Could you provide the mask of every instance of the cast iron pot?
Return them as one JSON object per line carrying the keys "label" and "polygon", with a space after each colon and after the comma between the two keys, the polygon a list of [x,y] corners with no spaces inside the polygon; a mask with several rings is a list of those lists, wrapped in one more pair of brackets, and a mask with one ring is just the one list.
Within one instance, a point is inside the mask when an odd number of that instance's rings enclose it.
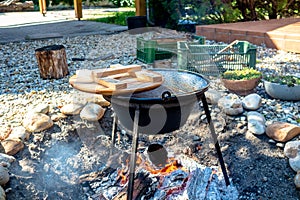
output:
{"label": "cast iron pot", "polygon": [[139,112],[138,132],[144,134],[160,134],[172,132],[180,128],[186,121],[192,110],[195,103],[199,101],[199,97],[209,88],[209,81],[201,76],[202,75],[193,72],[180,70],[168,69],[154,69],[152,70],[162,74],[164,78],[163,84],[157,88],[147,91],[125,95],[120,95],[104,96],[105,99],[111,102],[114,111],[122,125],[129,131],[133,131],[134,116],[137,109]]}

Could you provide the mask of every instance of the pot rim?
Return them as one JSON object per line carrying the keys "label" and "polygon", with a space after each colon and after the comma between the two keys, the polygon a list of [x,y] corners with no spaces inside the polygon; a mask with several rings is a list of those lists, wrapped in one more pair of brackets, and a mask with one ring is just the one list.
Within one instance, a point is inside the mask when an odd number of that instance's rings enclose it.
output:
{"label": "pot rim", "polygon": [[[159,104],[167,103],[171,103],[181,98],[187,98],[193,95],[199,96],[208,90],[209,86],[210,86],[210,82],[207,78],[202,75],[198,73],[186,70],[178,69],[177,69],[176,69],[154,68],[156,69],[150,69],[148,70],[157,71],[173,71],[182,72],[195,75],[202,78],[207,84],[203,87],[199,89],[189,92],[184,92],[186,93],[176,95],[172,94],[166,99],[161,98],[163,97],[134,97],[120,94],[107,96],[105,97],[109,99],[115,98],[121,100],[126,100],[130,99],[130,103],[152,103],[150,104],[157,103],[161,103]],[[141,93],[143,93],[141,92],[136,92],[136,94]],[[147,92],[148,91],[143,91],[143,92]]]}

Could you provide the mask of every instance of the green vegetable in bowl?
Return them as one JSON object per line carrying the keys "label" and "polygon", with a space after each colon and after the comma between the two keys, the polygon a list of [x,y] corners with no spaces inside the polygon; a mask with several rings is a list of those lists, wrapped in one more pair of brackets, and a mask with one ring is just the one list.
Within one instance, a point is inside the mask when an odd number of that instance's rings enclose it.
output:
{"label": "green vegetable in bowl", "polygon": [[223,79],[236,80],[248,80],[252,79],[259,78],[262,76],[262,73],[259,71],[252,68],[244,68],[241,70],[236,70],[228,71],[224,72],[221,76]]}
{"label": "green vegetable in bowl", "polygon": [[292,87],[296,85],[300,85],[300,78],[290,75],[281,75],[279,76],[271,75],[269,76],[265,76],[264,79],[269,82],[276,83],[283,85],[288,85],[286,86]]}

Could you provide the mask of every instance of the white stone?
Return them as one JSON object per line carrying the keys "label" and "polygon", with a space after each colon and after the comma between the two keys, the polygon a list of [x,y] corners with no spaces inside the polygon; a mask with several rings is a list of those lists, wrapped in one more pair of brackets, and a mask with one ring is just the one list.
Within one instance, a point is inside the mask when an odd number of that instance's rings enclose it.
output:
{"label": "white stone", "polygon": [[33,112],[47,114],[49,111],[49,105],[44,103],[37,105],[34,109],[33,107]]}
{"label": "white stone", "polygon": [[242,113],[243,111],[242,101],[241,101],[237,95],[233,94],[229,94],[229,95],[222,97],[218,102],[218,106],[228,115],[237,115]]}
{"label": "white stone", "polygon": [[65,114],[61,113],[55,113],[51,115],[51,119],[55,122],[59,121],[59,120],[67,118],[67,116]]}
{"label": "white stone", "polygon": [[8,155],[4,153],[0,153],[0,162],[4,162],[13,163],[15,161],[17,160],[12,156]]}
{"label": "white stone", "polygon": [[266,123],[266,121],[264,115],[263,115],[260,113],[256,111],[251,111],[247,113],[247,118],[248,122],[250,120],[254,120],[259,121],[264,124]]}
{"label": "white stone", "polygon": [[256,110],[261,106],[262,100],[261,96],[255,93],[251,94],[250,94],[245,97],[242,101],[243,108],[250,110]]}
{"label": "white stone", "polygon": [[23,121],[23,125],[26,129],[27,131],[32,132],[40,132],[49,128],[53,126],[53,122],[50,117],[42,113],[31,113],[27,115]]}
{"label": "white stone", "polygon": [[86,96],[86,101],[89,102],[95,103],[103,107],[106,107],[110,105],[110,102],[109,102],[103,98],[103,96],[99,94],[91,94]]}
{"label": "white stone", "polygon": [[255,111],[251,111],[247,113],[248,129],[250,132],[256,135],[260,135],[265,133],[266,129],[265,121],[266,121],[263,115]]}
{"label": "white stone", "polygon": [[300,187],[300,172],[299,170],[294,178],[294,183],[297,189],[299,189]]}
{"label": "white stone", "polygon": [[207,93],[206,91],[205,94],[206,98],[208,103],[211,104],[216,105],[214,104],[218,104],[219,99],[222,97],[221,92],[218,91],[213,89],[208,89]]}
{"label": "white stone", "polygon": [[300,171],[300,156],[298,155],[294,158],[290,158],[289,160],[289,164],[290,166],[295,172]]}
{"label": "white stone", "polygon": [[106,110],[99,105],[94,103],[88,103],[82,110],[80,113],[80,115],[81,119],[89,121],[95,121],[100,120],[103,116]]}
{"label": "white stone", "polygon": [[6,200],[6,194],[3,188],[2,187],[1,185],[0,188],[0,200]]}
{"label": "white stone", "polygon": [[284,151],[284,155],[289,158],[294,158],[299,154],[298,151],[300,151],[300,141],[296,140],[297,141],[290,141],[285,144]]}
{"label": "white stone", "polygon": [[300,141],[289,141],[291,142],[287,142],[284,148],[284,153],[289,159],[289,164],[292,169],[296,172],[300,171]]}
{"label": "white stone", "polygon": [[21,126],[13,128],[11,133],[8,138],[9,139],[19,139],[23,141],[28,140],[30,136],[30,133],[27,131],[26,130],[23,126]]}
{"label": "white stone", "polygon": [[2,186],[6,184],[9,180],[10,179],[8,171],[8,169],[2,166],[0,166],[0,185]]}
{"label": "white stone", "polygon": [[258,121],[253,120],[249,120],[251,121],[248,121],[248,130],[252,133],[256,135],[260,135],[264,134],[266,129],[265,126],[265,125]]}
{"label": "white stone", "polygon": [[75,115],[80,114],[81,110],[82,110],[84,105],[82,104],[75,103],[72,103],[64,105],[60,110],[61,112],[62,113],[66,115]]}

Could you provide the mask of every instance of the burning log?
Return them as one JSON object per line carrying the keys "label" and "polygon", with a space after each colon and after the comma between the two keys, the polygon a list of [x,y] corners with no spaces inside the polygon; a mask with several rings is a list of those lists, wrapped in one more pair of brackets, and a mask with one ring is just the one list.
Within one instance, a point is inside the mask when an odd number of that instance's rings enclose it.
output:
{"label": "burning log", "polygon": [[[142,199],[142,197],[148,196],[149,194],[149,187],[150,187],[152,183],[152,179],[147,176],[150,174],[144,173],[138,173],[136,178],[134,181],[133,199],[133,200]],[[127,192],[127,187],[124,187],[124,188],[117,196],[112,199],[115,200],[123,200],[127,199],[127,195],[126,190]]]}
{"label": "burning log", "polygon": [[[226,199],[238,200],[238,193],[236,189],[233,185],[227,186],[224,181],[224,177],[215,168],[205,167],[199,164],[194,160],[186,156],[180,155],[175,158],[168,158],[166,166],[158,168],[158,167],[151,163],[146,153],[141,154],[139,152],[137,155],[138,166],[136,170],[136,175],[134,181],[133,195],[132,200],[143,199],[159,200],[164,199],[168,200],[175,199],[213,199],[217,200]],[[124,158],[113,157],[114,162],[123,162],[119,168],[113,170],[109,168],[105,168],[100,172],[93,174],[92,172],[89,176],[81,177],[83,180],[90,181],[89,184],[95,193],[92,199],[107,200],[127,200],[129,169],[129,162]],[[87,179],[91,177],[96,178],[97,179]]]}
{"label": "burning log", "polygon": [[50,46],[43,47],[35,50],[35,53],[39,67],[40,75],[43,79],[53,78],[57,79],[65,77],[69,72],[68,71],[68,65],[66,60],[66,56],[65,47],[62,45],[52,45]]}

